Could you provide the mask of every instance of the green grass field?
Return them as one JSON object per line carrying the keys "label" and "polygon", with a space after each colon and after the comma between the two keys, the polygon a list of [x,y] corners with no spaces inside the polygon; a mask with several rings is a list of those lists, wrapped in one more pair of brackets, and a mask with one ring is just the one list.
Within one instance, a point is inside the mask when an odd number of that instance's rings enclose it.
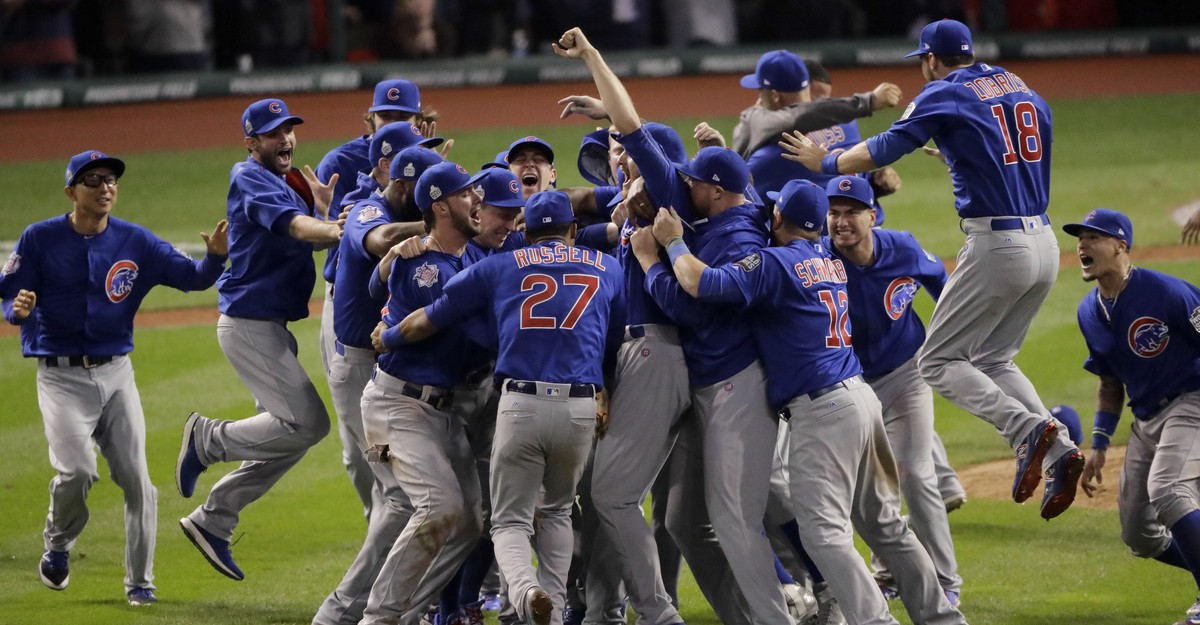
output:
{"label": "green grass field", "polygon": [[[71,587],[59,594],[44,588],[36,576],[51,471],[36,401],[34,363],[21,359],[16,338],[0,338],[0,397],[6,398],[0,429],[0,624],[44,623],[307,623],[354,556],[366,529],[340,459],[336,435],[320,443],[273,491],[243,513],[235,553],[248,578],[237,584],[213,572],[178,529],[177,520],[191,511],[229,466],[216,467],[202,478],[196,500],[184,501],[174,489],[173,470],[183,417],[193,409],[217,418],[239,418],[253,413],[253,402],[218,350],[213,326],[139,329],[135,360],[147,423],[151,475],[159,491],[159,536],[155,560],[160,605],[135,610],[126,606],[122,592],[124,537],[120,495],[104,469],[90,496],[91,520],[73,554]],[[1068,623],[1149,625],[1176,622],[1193,599],[1194,585],[1186,572],[1131,557],[1120,541],[1117,512],[1074,509],[1050,524],[1041,520],[1036,507],[975,498],[950,517],[965,585],[964,612],[974,625]],[[1121,209],[1134,217],[1138,248],[1173,244],[1179,227],[1167,219],[1167,210],[1200,195],[1194,181],[1200,160],[1185,142],[1194,95],[1055,102],[1055,160],[1052,216],[1058,224],[1077,219],[1096,205]],[[228,167],[245,153],[231,149],[122,155],[129,164],[116,214],[146,225],[171,241],[199,240],[197,233],[223,217]],[[1096,381],[1080,368],[1085,348],[1075,325],[1075,307],[1087,289],[1074,266],[1066,266],[1017,359],[1048,403],[1072,403],[1089,426]],[[961,243],[944,166],[916,154],[898,163],[905,188],[887,203],[889,226],[913,231],[934,253],[951,259]],[[6,200],[0,208],[0,240],[15,240],[27,223],[69,210],[57,186],[63,162],[9,164],[2,185]],[[559,146],[562,185],[578,184],[573,152],[585,125],[561,125],[460,135],[452,156],[471,167],[486,161],[514,137],[533,132]],[[1012,454],[989,426],[938,399],[938,427],[955,465],[961,466]],[[294,324],[304,364],[325,393],[318,360],[316,319]],[[717,623],[688,576],[682,589],[683,615],[689,623]],[[212,305],[213,292],[183,296],[160,289],[147,306]],[[1198,282],[1200,265],[1177,260],[1146,265]],[[332,143],[305,143],[302,126],[297,162],[315,164]],[[864,136],[878,130],[893,118],[886,116],[863,121]],[[719,119],[716,126],[729,132],[734,120]],[[1073,240],[1060,234],[1063,251],[1073,248]],[[684,131],[699,120],[675,120]],[[1107,482],[1115,488],[1116,467],[1110,468]]]}

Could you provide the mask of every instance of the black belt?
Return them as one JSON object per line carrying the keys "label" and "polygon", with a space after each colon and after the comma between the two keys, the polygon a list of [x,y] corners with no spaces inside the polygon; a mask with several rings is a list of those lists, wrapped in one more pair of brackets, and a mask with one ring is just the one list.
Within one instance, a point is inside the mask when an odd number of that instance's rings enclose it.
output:
{"label": "black belt", "polygon": [[1024,219],[1036,219],[1040,221],[1042,225],[1049,225],[1050,221],[1047,215],[1043,214],[1035,217],[1022,217],[1000,218],[992,219],[990,223],[991,230],[995,231],[1016,230],[1024,230]]}
{"label": "black belt", "polygon": [[[594,398],[596,393],[596,385],[588,383],[570,383],[569,398]],[[537,382],[510,380],[505,387],[509,392],[514,392],[531,395],[537,395]]]}
{"label": "black belt", "polygon": [[422,399],[425,387],[407,382],[405,382],[401,390],[402,395],[422,401],[429,404],[438,410],[443,410],[449,408],[453,399],[453,393],[449,391],[439,395],[435,395],[431,394]]}
{"label": "black belt", "polygon": [[636,339],[644,338],[646,334],[644,326],[640,325],[630,325],[627,330],[630,337]]}
{"label": "black belt", "polygon": [[[812,401],[843,388],[850,388],[855,385],[865,383],[861,375],[856,375],[831,385],[810,392],[806,394],[807,398]],[[780,417],[785,420],[789,420],[791,416],[790,409],[786,406],[780,410]]]}
{"label": "black belt", "polygon": [[111,362],[115,357],[113,356],[88,356],[83,356],[43,357],[39,359],[48,367],[81,367],[89,369]]}

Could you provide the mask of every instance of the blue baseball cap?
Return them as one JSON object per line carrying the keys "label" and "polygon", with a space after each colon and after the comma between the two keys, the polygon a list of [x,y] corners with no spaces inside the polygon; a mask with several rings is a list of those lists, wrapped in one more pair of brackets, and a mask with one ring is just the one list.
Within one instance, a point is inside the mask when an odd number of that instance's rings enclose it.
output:
{"label": "blue baseball cap", "polygon": [[776,202],[776,206],[780,213],[790,222],[807,230],[820,231],[824,225],[827,212],[829,208],[828,198],[824,189],[808,180],[800,179],[790,180],[779,192],[767,192],[768,197]]}
{"label": "blue baseball cap", "polygon": [[548,190],[533,194],[525,204],[525,222],[527,230],[535,230],[545,227],[557,226],[574,222],[575,217],[570,200],[565,192],[554,190]]}
{"label": "blue baseball cap", "polygon": [[372,107],[368,109],[369,112],[388,111],[400,111],[414,114],[419,113],[421,109],[419,88],[410,81],[398,79],[380,81],[375,87],[373,103]]}
{"label": "blue baseball cap", "polygon": [[402,149],[415,145],[433,148],[443,143],[444,139],[440,137],[425,138],[421,134],[419,128],[408,122],[394,122],[377,129],[371,140],[369,147],[369,161],[372,168],[376,166],[381,157],[392,157]]}
{"label": "blue baseball cap", "polygon": [[1128,249],[1132,249],[1133,233],[1131,222],[1127,216],[1117,211],[1104,208],[1098,208],[1089,212],[1081,223],[1064,224],[1061,229],[1069,235],[1078,237],[1083,229],[1093,230],[1124,241]]}
{"label": "blue baseball cap", "polygon": [[908,58],[927,54],[948,55],[968,55],[973,54],[973,46],[971,33],[968,27],[959,21],[948,19],[944,19],[926,25],[921,32],[918,48],[904,57]]}
{"label": "blue baseball cap", "polygon": [[744,160],[735,152],[730,149],[716,146],[710,146],[700,150],[689,164],[674,164],[677,171],[690,178],[703,182],[713,184],[733,193],[745,193],[749,178],[748,168]]}
{"label": "blue baseball cap", "polygon": [[538,147],[546,152],[550,163],[554,163],[554,152],[549,143],[535,136],[527,136],[513,142],[505,154],[504,162],[511,163],[515,152],[520,148],[528,146]]}
{"label": "blue baseball cap", "polygon": [[266,133],[285,123],[302,124],[304,119],[291,115],[286,105],[282,100],[273,98],[256,101],[247,107],[242,117],[242,124],[245,136],[251,136]]}
{"label": "blue baseball cap", "polygon": [[748,89],[770,89],[782,92],[795,92],[800,91],[809,86],[809,74],[802,57],[785,49],[768,52],[761,56],[757,64],[755,73],[743,76],[740,81],[741,86]]}
{"label": "blue baseball cap", "polygon": [[609,166],[609,133],[607,129],[599,129],[583,136],[579,151],[577,165],[581,176],[590,183],[597,186],[610,186],[614,184],[612,172]]}
{"label": "blue baseball cap", "polygon": [[445,161],[437,152],[419,145],[414,145],[403,149],[393,158],[390,168],[389,177],[396,180],[415,181],[429,168]]}
{"label": "blue baseball cap", "polygon": [[662,149],[667,158],[673,163],[686,163],[688,158],[687,151],[681,138],[674,128],[657,122],[647,122],[643,124],[643,130],[650,135]]}
{"label": "blue baseball cap", "polygon": [[456,193],[468,187],[472,178],[468,171],[460,165],[456,163],[445,161],[432,166],[419,176],[416,186],[415,201],[422,213],[428,212],[434,203],[445,197]]}
{"label": "blue baseball cap", "polygon": [[509,151],[505,150],[498,153],[493,161],[482,164],[480,168],[482,170],[492,168],[499,168],[508,169],[509,165],[505,160]]}
{"label": "blue baseball cap", "polygon": [[874,192],[868,180],[860,176],[846,175],[831,179],[827,184],[825,190],[828,198],[841,197],[849,198],[864,204],[867,209],[873,208],[874,202]]}
{"label": "blue baseball cap", "polygon": [[69,161],[65,171],[65,185],[69,187],[74,185],[82,174],[91,169],[99,167],[106,167],[112,170],[117,179],[122,176],[125,170],[125,163],[119,159],[107,155],[97,150],[89,150],[73,156]]}
{"label": "blue baseball cap", "polygon": [[1066,426],[1070,440],[1077,445],[1081,444],[1083,437],[1081,420],[1077,412],[1071,407],[1067,405],[1057,405],[1048,410],[1054,418]]}
{"label": "blue baseball cap", "polygon": [[519,180],[508,169],[494,168],[489,168],[481,171],[471,178],[470,183],[480,195],[484,204],[508,208],[520,208],[526,205]]}

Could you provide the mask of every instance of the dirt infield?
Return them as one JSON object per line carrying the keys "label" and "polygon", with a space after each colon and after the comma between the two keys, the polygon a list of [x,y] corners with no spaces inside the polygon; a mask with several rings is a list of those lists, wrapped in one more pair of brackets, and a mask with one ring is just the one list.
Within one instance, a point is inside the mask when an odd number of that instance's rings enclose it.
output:
{"label": "dirt infield", "polygon": [[[0,162],[67,158],[76,146],[62,143],[86,127],[90,144],[105,146],[110,153],[127,154],[151,150],[193,149],[241,145],[238,122],[250,96],[178,102],[8,113],[0,115]],[[1200,91],[1200,55],[1165,55],[1152,57],[1115,57],[1014,62],[1004,65],[1034,85],[1046,98],[1072,98],[1174,93]],[[556,83],[453,89],[424,89],[423,101],[438,108],[446,129],[469,130],[519,123],[532,126],[558,123],[558,98],[575,93],[595,93],[592,83]],[[714,75],[629,80],[627,84],[643,118],[654,119],[735,115],[753,101],[753,94],[736,86],[735,76]],[[363,128],[359,119],[371,101],[369,90],[350,92],[286,95],[291,110],[305,118],[304,140],[318,140],[352,136]],[[839,94],[866,91],[882,81],[899,83],[908,99],[918,93],[924,82],[913,66],[838,68],[835,72]]]}
{"label": "dirt infield", "polygon": [[[1009,458],[958,469],[958,475],[968,495],[968,500],[975,498],[981,499],[1010,500],[1012,483],[1014,478],[1014,460]],[[1080,488],[1073,506],[1094,509],[1117,510],[1118,479],[1124,462],[1126,447],[1114,445],[1107,451],[1105,469],[1101,472],[1105,480],[1094,497],[1087,497]],[[1029,499],[1026,505],[1036,506],[1040,505],[1044,485],[1044,481]]]}

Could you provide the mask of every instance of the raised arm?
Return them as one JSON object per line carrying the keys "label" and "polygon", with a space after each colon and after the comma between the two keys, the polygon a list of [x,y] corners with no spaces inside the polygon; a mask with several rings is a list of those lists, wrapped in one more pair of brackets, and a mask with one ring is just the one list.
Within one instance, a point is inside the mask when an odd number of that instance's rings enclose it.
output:
{"label": "raised arm", "polygon": [[562,57],[582,59],[586,63],[597,87],[603,108],[619,133],[628,134],[637,130],[641,125],[641,120],[626,89],[617,76],[606,63],[597,49],[591,45],[580,28],[576,27],[565,32],[557,43],[553,44],[554,52]]}

